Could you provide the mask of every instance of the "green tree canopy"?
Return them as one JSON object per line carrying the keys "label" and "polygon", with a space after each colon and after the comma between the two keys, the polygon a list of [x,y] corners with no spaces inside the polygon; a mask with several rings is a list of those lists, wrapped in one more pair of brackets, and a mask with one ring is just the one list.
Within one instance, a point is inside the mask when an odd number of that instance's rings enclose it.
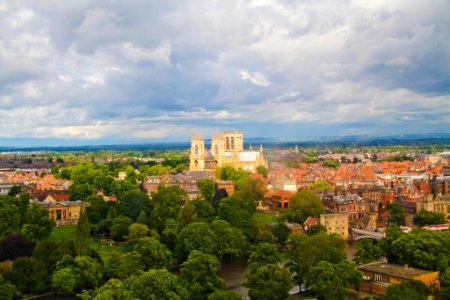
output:
{"label": "green tree canopy", "polygon": [[294,275],[294,279],[299,286],[305,282],[305,276],[312,267],[316,266],[319,262],[324,261],[332,263],[338,263],[346,259],[346,255],[344,251],[345,241],[336,235],[330,235],[323,233],[319,233],[312,236],[297,234],[290,235],[288,239],[285,255],[286,261],[286,265]]}
{"label": "green tree canopy", "polygon": [[181,231],[176,242],[175,255],[179,261],[184,261],[193,250],[197,250],[203,253],[217,255],[218,251],[218,238],[214,232],[207,223],[200,222],[196,222],[188,225],[183,229]]}
{"label": "green tree canopy", "polygon": [[26,217],[26,223],[22,227],[22,234],[31,240],[35,242],[43,239],[47,237],[51,234],[52,230],[56,223],[49,217],[49,214],[46,208],[38,204],[32,204],[27,208]]}
{"label": "green tree canopy", "polygon": [[223,220],[217,220],[211,223],[212,231],[214,231],[218,239],[218,250],[221,260],[226,255],[235,255],[237,256],[245,254],[249,245],[248,239],[244,236],[242,232],[237,228],[232,227],[229,223]]}
{"label": "green tree canopy", "polygon": [[427,211],[423,209],[417,213],[414,217],[413,221],[415,225],[423,226],[428,225],[433,225],[442,224],[446,223],[445,216],[444,214]]}
{"label": "green tree canopy", "polygon": [[177,219],[180,210],[182,205],[187,201],[188,197],[184,190],[177,186],[166,187],[162,185],[158,187],[157,192],[152,194],[152,200],[154,204],[154,208],[151,214],[150,219],[153,228],[156,228],[160,234],[164,230],[164,226],[168,219]]}
{"label": "green tree canopy", "polygon": [[267,264],[259,267],[254,271],[247,273],[244,286],[248,288],[248,292],[250,299],[267,300],[284,300],[289,298],[289,291],[293,286],[291,275],[287,269],[279,267],[277,264]]}
{"label": "green tree canopy", "polygon": [[220,263],[216,257],[212,255],[202,253],[194,249],[189,255],[188,259],[183,264],[179,278],[181,283],[188,289],[189,299],[195,300],[200,299],[207,299],[209,295],[213,293],[214,291],[224,289],[225,285],[223,279],[222,279],[216,275],[220,268]]}
{"label": "green tree canopy", "polygon": [[322,201],[313,191],[309,190],[303,190],[296,193],[291,199],[291,205],[287,210],[285,214],[286,217],[289,221],[298,223],[303,224],[309,216],[314,217],[319,217],[324,211],[324,207]]}
{"label": "green tree canopy", "polygon": [[141,266],[144,270],[153,269],[166,268],[172,266],[172,258],[170,250],[164,245],[160,243],[157,239],[149,237],[145,237],[138,240],[135,245],[132,254],[132,256],[138,266]]}
{"label": "green tree canopy", "polygon": [[381,250],[374,240],[370,239],[364,239],[357,241],[355,246],[357,250],[354,255],[353,261],[357,264],[365,264],[379,260],[382,256],[383,255]]}
{"label": "green tree canopy", "polygon": [[149,199],[147,195],[140,191],[131,190],[125,193],[122,199],[119,201],[117,209],[118,209],[118,214],[121,215],[126,216],[136,221],[141,211],[144,211],[147,215],[151,213],[153,208],[152,204]]}
{"label": "green tree canopy", "polygon": [[387,288],[385,296],[382,298],[385,300],[396,300],[400,299],[417,300],[424,300],[428,299],[428,295],[431,294],[428,288],[424,283],[417,281],[413,281],[409,282],[404,282],[400,284],[391,285]]}
{"label": "green tree canopy", "polygon": [[312,288],[315,293],[320,299],[335,300],[347,299],[346,293],[346,289],[352,282],[357,287],[362,279],[362,275],[356,269],[353,264],[343,259],[340,263],[334,264],[324,261],[319,262],[316,266],[311,267],[306,276],[307,282]]}

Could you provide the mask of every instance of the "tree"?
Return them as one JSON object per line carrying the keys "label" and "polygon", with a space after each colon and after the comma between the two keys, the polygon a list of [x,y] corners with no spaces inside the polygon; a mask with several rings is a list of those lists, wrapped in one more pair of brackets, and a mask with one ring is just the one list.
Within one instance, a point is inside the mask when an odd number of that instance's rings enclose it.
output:
{"label": "tree", "polygon": [[437,213],[429,211],[423,209],[417,213],[414,217],[413,221],[415,225],[423,226],[428,225],[432,225],[443,224],[446,222],[445,217],[445,215],[441,213]]}
{"label": "tree", "polygon": [[339,160],[325,160],[324,162],[323,160],[322,167],[327,168],[331,168],[335,169],[340,166],[340,164]]}
{"label": "tree", "polygon": [[145,237],[140,239],[139,239],[134,247],[132,254],[133,259],[136,261],[137,265],[141,266],[144,270],[170,267],[172,264],[172,259],[170,250],[164,245],[160,243],[157,239],[149,237]]}
{"label": "tree", "polygon": [[209,295],[207,299],[208,300],[243,300],[243,297],[240,295],[232,291],[222,290],[216,290],[216,291]]}
{"label": "tree", "polygon": [[188,225],[183,229],[181,231],[176,242],[175,255],[180,262],[184,261],[193,250],[197,250],[203,253],[216,255],[218,250],[218,238],[215,233],[211,229],[207,223],[200,222],[196,222]]}
{"label": "tree", "polygon": [[393,202],[395,203],[392,203],[388,204],[387,210],[388,210],[390,215],[389,220],[390,220],[390,224],[394,224],[399,226],[401,225],[405,225],[405,211],[403,207],[401,207],[399,203]]}
{"label": "tree", "polygon": [[396,252],[394,252],[393,247],[392,248],[394,242],[400,237],[404,235],[403,231],[401,231],[399,227],[395,225],[392,225],[387,227],[386,231],[385,236],[378,244],[383,254],[388,260],[389,263],[397,264],[400,263]]}
{"label": "tree", "polygon": [[291,204],[286,213],[285,214],[289,221],[298,223],[303,224],[309,216],[314,217],[319,217],[324,211],[323,204],[321,200],[313,191],[307,190],[303,190],[296,193],[291,199]]}
{"label": "tree", "polygon": [[19,257],[31,256],[33,252],[33,246],[32,242],[25,237],[19,234],[14,234],[6,237],[4,240],[0,241],[0,261],[10,260],[14,260]]}
{"label": "tree", "polygon": [[362,275],[356,269],[353,264],[345,260],[344,260],[337,264],[333,264],[326,261],[321,261],[315,266],[311,267],[306,276],[307,282],[312,288],[315,293],[320,299],[337,300],[346,299],[346,289],[352,282],[357,287],[362,279]]}
{"label": "tree", "polygon": [[276,264],[280,262],[281,258],[275,245],[264,242],[256,245],[254,250],[250,256],[249,261],[249,269],[250,271],[258,268],[263,265],[270,264]]}
{"label": "tree", "polygon": [[278,222],[274,228],[272,229],[272,233],[274,236],[277,242],[283,245],[284,245],[291,231],[287,225],[283,222]]}
{"label": "tree", "polygon": [[441,289],[440,294],[443,299],[450,299],[450,267],[446,269],[446,270],[441,276],[440,282],[441,284]]}
{"label": "tree", "polygon": [[38,204],[32,204],[27,208],[26,217],[26,223],[22,227],[22,234],[31,240],[35,242],[43,239],[51,235],[52,230],[56,223],[49,217],[48,212],[46,208]]}
{"label": "tree", "polygon": [[8,300],[12,300],[17,298],[18,296],[19,298],[20,293],[14,285],[6,281],[2,275],[0,273],[0,299]]}
{"label": "tree", "polygon": [[129,233],[129,227],[133,222],[134,221],[130,218],[125,216],[117,216],[112,222],[111,231],[110,229],[112,238],[116,241],[123,241],[125,238]]}
{"label": "tree", "polygon": [[316,225],[312,225],[307,228],[306,233],[306,234],[310,236],[320,233],[326,233],[327,231],[326,227],[322,225],[318,224]]}
{"label": "tree", "polygon": [[216,214],[215,210],[211,203],[205,200],[195,200],[191,202],[195,207],[196,215],[196,220],[198,221],[209,222],[213,221],[214,218]]}
{"label": "tree", "polygon": [[74,264],[81,276],[83,280],[82,279],[81,289],[90,289],[95,288],[99,286],[102,280],[103,276],[103,268],[101,264],[96,260],[88,256],[77,256],[74,260]]}
{"label": "tree", "polygon": [[280,267],[276,264],[267,264],[259,267],[255,270],[246,274],[246,278],[244,286],[248,288],[248,292],[250,299],[267,300],[281,300],[288,299],[289,295],[289,291],[293,286],[291,276],[288,270]]}
{"label": "tree", "polygon": [[164,230],[164,226],[168,219],[177,219],[180,210],[182,205],[186,202],[188,198],[186,192],[177,186],[166,187],[161,185],[156,193],[152,194],[152,200],[154,204],[154,208],[151,214],[150,219],[153,228],[156,228],[160,234]]}
{"label": "tree", "polygon": [[217,290],[220,290],[225,288],[224,280],[216,275],[220,268],[220,263],[216,257],[212,255],[202,253],[194,249],[189,255],[188,259],[183,263],[179,278],[181,283],[188,289],[189,299],[207,299],[210,294]]}
{"label": "tree", "polygon": [[14,205],[13,199],[7,196],[3,197],[0,196],[0,240],[7,236],[11,234],[19,232],[21,220],[20,209],[18,206]]}
{"label": "tree", "polygon": [[375,240],[369,239],[363,239],[356,242],[356,247],[357,251],[355,253],[353,260],[356,264],[365,264],[379,260],[382,256],[382,251],[374,241]]}
{"label": "tree", "polygon": [[187,293],[185,288],[178,281],[176,276],[164,269],[153,269],[146,272],[134,275],[127,279],[125,283],[126,288],[131,292],[133,299],[165,299],[178,300],[187,299]]}
{"label": "tree", "polygon": [[234,193],[233,195],[220,201],[218,213],[219,218],[228,222],[234,227],[241,229],[244,234],[250,239],[255,239],[259,230],[254,219],[254,213],[256,209],[256,206],[253,200],[249,200],[245,198],[239,193]]}
{"label": "tree", "polygon": [[266,167],[261,165],[262,166],[257,166],[256,169],[256,173],[264,177],[265,178],[267,178],[268,174],[268,169]]}
{"label": "tree", "polygon": [[53,275],[52,278],[52,286],[56,293],[61,294],[73,294],[79,290],[82,284],[82,280],[81,276],[78,271],[78,270],[72,267],[68,267],[57,270]]}
{"label": "tree", "polygon": [[179,212],[177,218],[181,229],[190,223],[195,222],[196,218],[197,220],[196,206],[191,203],[187,202],[189,203],[185,203]]}
{"label": "tree", "polygon": [[131,190],[125,193],[123,199],[120,200],[117,208],[118,210],[118,214],[121,215],[126,216],[136,221],[141,211],[143,211],[147,214],[151,213],[153,208],[152,204],[149,199],[147,195],[140,191]]}
{"label": "tree", "polygon": [[149,235],[150,231],[150,229],[145,225],[137,223],[134,223],[129,226],[129,233],[127,239],[130,242],[134,242]]}
{"label": "tree", "polygon": [[141,211],[137,219],[137,223],[144,225],[149,226],[150,222],[149,218],[148,217],[148,216],[145,211]]}
{"label": "tree", "polygon": [[436,270],[443,272],[449,267],[450,247],[450,236],[447,232],[431,231],[419,229],[413,229],[410,233],[401,235],[394,241],[392,242],[390,251],[394,254],[397,263],[404,264],[414,267],[427,270]]}
{"label": "tree", "polygon": [[110,279],[107,283],[95,290],[84,290],[81,295],[82,299],[85,300],[133,300],[135,299],[130,291],[126,288],[124,283],[117,279]]}
{"label": "tree", "polygon": [[83,201],[89,196],[93,193],[88,183],[75,183],[70,186],[68,192],[70,201],[79,201],[77,200]]}
{"label": "tree", "polygon": [[423,283],[419,281],[411,281],[409,282],[404,282],[400,284],[390,285],[388,287],[385,295],[383,299],[386,300],[408,299],[411,300],[424,300],[428,299],[428,295],[431,294],[427,286]]}
{"label": "tree", "polygon": [[332,186],[327,182],[323,180],[317,180],[312,184],[308,187],[314,190],[322,191],[331,190],[332,188]]}
{"label": "tree", "polygon": [[211,225],[212,230],[214,231],[218,239],[218,250],[220,257],[221,262],[225,255],[235,255],[237,256],[245,254],[249,243],[247,239],[243,234],[238,228],[234,228],[227,222],[223,220],[215,220]]}
{"label": "tree", "polygon": [[13,185],[9,191],[8,194],[9,196],[13,196],[14,197],[19,194],[22,193],[22,187],[18,185]]}
{"label": "tree", "polygon": [[82,209],[80,213],[79,219],[77,224],[76,233],[76,250],[79,255],[83,255],[88,253],[90,249],[89,248],[89,238],[90,240],[91,227],[88,218],[87,212],[83,209]]}
{"label": "tree", "polygon": [[209,179],[202,179],[197,181],[197,185],[200,191],[202,199],[207,201],[211,203],[213,199],[215,190],[215,184],[213,180]]}
{"label": "tree", "polygon": [[286,265],[293,274],[296,283],[301,286],[305,281],[305,276],[312,267],[317,265],[320,261],[326,261],[332,263],[338,263],[346,259],[346,255],[344,251],[345,241],[336,235],[330,235],[323,233],[319,233],[312,236],[296,234],[291,235],[288,239],[285,253]]}
{"label": "tree", "polygon": [[45,266],[43,262],[33,257],[20,257],[14,261],[13,266],[13,271],[11,280],[22,293],[38,293],[44,291],[48,288],[49,275]]}

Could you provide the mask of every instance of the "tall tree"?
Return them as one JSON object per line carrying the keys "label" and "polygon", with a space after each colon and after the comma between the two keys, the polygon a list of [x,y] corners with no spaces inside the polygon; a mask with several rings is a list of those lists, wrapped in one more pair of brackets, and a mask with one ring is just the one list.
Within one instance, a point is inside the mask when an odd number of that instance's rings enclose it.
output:
{"label": "tall tree", "polygon": [[10,260],[14,260],[19,257],[31,256],[33,252],[33,243],[25,237],[19,234],[14,234],[6,237],[4,240],[0,241],[0,261]]}
{"label": "tall tree", "polygon": [[311,236],[296,234],[291,235],[288,239],[285,255],[286,261],[286,265],[294,275],[294,279],[297,284],[301,286],[305,281],[305,277],[309,270],[320,262],[325,261],[332,263],[338,263],[346,259],[346,255],[344,251],[345,241],[336,235],[329,235],[322,233]]}
{"label": "tall tree", "polygon": [[190,254],[186,262],[183,263],[179,278],[181,283],[187,288],[189,295],[189,299],[195,300],[200,299],[207,299],[210,294],[217,290],[220,290],[225,288],[224,280],[216,275],[220,268],[220,263],[216,257],[212,255],[206,254],[193,250]]}
{"label": "tall tree", "polygon": [[144,270],[162,268],[167,268],[171,266],[172,262],[172,258],[170,250],[164,245],[160,243],[156,238],[145,237],[138,240],[134,247],[132,254],[133,259],[136,261],[137,265],[142,267]]}
{"label": "tall tree", "polygon": [[390,216],[389,218],[390,224],[399,225],[397,226],[404,225],[405,225],[405,211],[403,207],[398,203],[394,202],[395,203],[390,203],[387,208],[389,212]]}
{"label": "tall tree", "polygon": [[326,261],[320,261],[317,265],[312,267],[308,272],[306,276],[308,285],[310,285],[315,293],[320,299],[337,300],[346,299],[346,288],[353,284],[357,287],[362,279],[362,276],[352,263],[345,260],[337,264],[333,264]]}
{"label": "tall tree", "polygon": [[248,240],[238,228],[234,228],[227,222],[223,220],[217,220],[211,223],[211,228],[215,233],[218,239],[218,250],[221,261],[225,255],[235,255],[237,256],[245,254],[247,249],[249,245]]}
{"label": "tall tree", "polygon": [[314,217],[319,217],[324,211],[324,207],[322,202],[320,198],[313,191],[309,190],[303,190],[296,193],[291,199],[291,203],[288,209],[285,214],[286,217],[289,221],[298,223],[303,224],[309,216]]}
{"label": "tall tree", "polygon": [[79,255],[85,255],[90,252],[89,251],[89,241],[91,233],[91,227],[88,219],[88,215],[86,210],[85,209],[81,209],[81,210],[76,230],[76,250]]}
{"label": "tall tree", "polygon": [[201,195],[202,199],[207,201],[211,203],[213,199],[215,190],[215,184],[213,180],[209,179],[202,179],[197,181],[197,185],[201,193]]}
{"label": "tall tree", "polygon": [[383,255],[381,250],[374,240],[370,239],[363,239],[356,242],[356,248],[357,250],[354,255],[353,261],[357,264],[365,264],[379,260],[382,256]]}
{"label": "tall tree", "polygon": [[193,250],[197,250],[202,252],[206,254],[210,254],[217,255],[218,249],[218,238],[214,232],[210,228],[209,224],[201,222],[196,222],[188,225],[181,231],[178,237],[176,244],[175,251],[175,255],[180,262],[184,261]]}
{"label": "tall tree", "polygon": [[32,204],[27,208],[26,217],[26,223],[22,227],[22,234],[31,240],[35,242],[43,239],[47,237],[51,234],[52,230],[56,223],[49,217],[48,212],[46,208],[38,204]]}
{"label": "tall tree", "polygon": [[248,292],[250,299],[267,300],[284,300],[289,298],[289,291],[293,286],[291,275],[287,269],[280,267],[276,264],[267,264],[259,267],[254,271],[246,274],[246,279],[244,286],[248,288]]}
{"label": "tall tree", "polygon": [[134,275],[127,279],[125,283],[126,288],[131,292],[133,299],[161,299],[182,300],[187,299],[187,292],[185,287],[179,283],[176,276],[164,269],[153,269],[137,275]]}

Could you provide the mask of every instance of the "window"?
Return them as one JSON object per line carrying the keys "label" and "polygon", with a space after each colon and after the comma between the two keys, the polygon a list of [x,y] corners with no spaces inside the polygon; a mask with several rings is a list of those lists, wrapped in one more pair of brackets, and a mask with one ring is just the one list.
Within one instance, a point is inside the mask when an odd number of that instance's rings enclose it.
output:
{"label": "window", "polygon": [[226,149],[229,150],[230,148],[230,146],[229,137],[226,137]]}
{"label": "window", "polygon": [[231,137],[231,149],[235,150],[234,149],[234,137]]}
{"label": "window", "polygon": [[196,149],[194,151],[195,155],[198,155],[198,147],[196,144],[194,149]]}
{"label": "window", "polygon": [[219,150],[218,149],[218,145],[215,145],[215,154],[218,155]]}

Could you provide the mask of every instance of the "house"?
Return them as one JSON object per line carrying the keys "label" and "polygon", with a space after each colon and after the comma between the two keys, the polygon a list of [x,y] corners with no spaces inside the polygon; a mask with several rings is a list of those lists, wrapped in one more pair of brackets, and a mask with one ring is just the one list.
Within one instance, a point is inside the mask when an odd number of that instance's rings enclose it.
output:
{"label": "house", "polygon": [[272,208],[289,208],[291,204],[291,198],[296,193],[292,191],[278,190],[274,192],[270,192],[266,194],[265,199],[268,206]]}
{"label": "house", "polygon": [[320,223],[320,218],[317,218],[309,216],[303,224],[303,227],[305,231],[309,229],[308,228],[315,225],[319,225]]}
{"label": "house", "polygon": [[400,266],[383,262],[376,262],[363,265],[358,267],[358,269],[363,275],[363,280],[360,287],[361,291],[378,295],[384,295],[389,285],[412,281],[421,281],[433,291],[437,291],[440,289],[439,272],[429,271],[413,268],[406,266]]}
{"label": "house", "polygon": [[79,201],[66,201],[64,202],[58,202],[38,203],[48,209],[49,215],[58,225],[67,224],[77,224],[81,211],[85,207],[90,204],[85,202]]}

